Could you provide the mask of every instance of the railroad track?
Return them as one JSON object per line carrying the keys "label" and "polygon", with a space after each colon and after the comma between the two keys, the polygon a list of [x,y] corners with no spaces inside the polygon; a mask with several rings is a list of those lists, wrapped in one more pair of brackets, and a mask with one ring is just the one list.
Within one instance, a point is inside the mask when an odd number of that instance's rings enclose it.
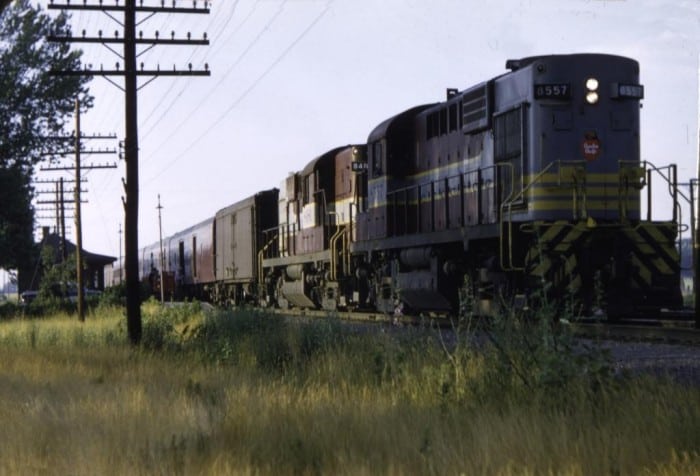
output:
{"label": "railroad track", "polygon": [[[614,322],[592,319],[582,319],[570,323],[575,334],[581,337],[624,341],[655,342],[675,344],[700,345],[700,329],[695,327],[694,317],[688,313],[680,314],[676,313],[659,319],[620,319]],[[443,315],[415,316],[402,315],[398,316],[386,313],[367,311],[337,311],[331,312],[323,310],[297,309],[280,310],[276,308],[273,313],[297,317],[322,318],[331,317],[347,321],[354,321],[409,325],[434,325],[442,327],[453,327],[450,319]]]}
{"label": "railroad track", "polygon": [[694,321],[682,320],[666,320],[662,319],[656,320],[634,319],[624,320],[624,319],[613,323],[603,322],[579,322],[572,324],[575,333],[583,337],[589,337],[613,340],[630,341],[659,342],[675,344],[700,345],[700,329],[696,328]]}

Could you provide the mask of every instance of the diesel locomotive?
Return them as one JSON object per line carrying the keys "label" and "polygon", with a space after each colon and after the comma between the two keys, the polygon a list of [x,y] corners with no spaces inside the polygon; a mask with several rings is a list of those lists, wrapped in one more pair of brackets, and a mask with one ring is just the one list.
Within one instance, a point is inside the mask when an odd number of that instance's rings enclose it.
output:
{"label": "diesel locomotive", "polygon": [[[232,303],[251,302],[267,306],[336,309],[375,309],[382,312],[455,312],[461,289],[470,291],[475,312],[491,314],[504,305],[527,305],[542,298],[566,304],[577,313],[604,312],[608,315],[648,314],[681,307],[677,179],[675,166],[658,167],[640,159],[640,102],[644,96],[636,60],[605,54],[573,54],[529,57],[505,62],[508,72],[463,90],[448,89],[445,101],[410,108],[383,121],[370,132],[366,143],[337,147],[312,160],[304,169],[285,178],[279,189],[265,191],[216,213],[212,219],[168,239],[165,268],[175,276],[176,293]],[[652,182],[672,202],[671,216],[653,220]],[[159,266],[153,259],[143,270]],[[147,246],[143,259],[153,254]]]}

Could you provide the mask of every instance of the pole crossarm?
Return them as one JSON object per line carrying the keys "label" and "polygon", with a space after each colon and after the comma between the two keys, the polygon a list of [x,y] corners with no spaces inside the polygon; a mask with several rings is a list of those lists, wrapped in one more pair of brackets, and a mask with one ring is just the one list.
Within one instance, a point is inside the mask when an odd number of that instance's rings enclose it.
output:
{"label": "pole crossarm", "polygon": [[[40,200],[36,202],[37,204],[42,205],[54,205],[71,202],[71,203],[75,202],[73,199],[69,200],[65,199],[67,200],[48,200],[44,201]],[[85,200],[81,200],[80,203],[89,203]]]}
{"label": "pole crossarm", "polygon": [[[66,142],[75,140],[75,134],[67,134],[69,135],[55,136],[50,136],[43,138],[48,141]],[[96,134],[86,135],[84,134],[80,136],[80,139],[90,140],[93,139],[116,139],[118,138],[116,134],[110,134],[106,135]]]}
{"label": "pole crossarm", "polygon": [[[134,7],[135,13],[172,13],[195,14],[206,14],[210,13],[209,5],[210,1],[203,1],[203,7],[197,7],[197,1],[193,2],[194,7],[177,7],[173,1],[173,6],[167,7],[165,5],[159,6],[155,6],[143,5],[143,0],[141,4]],[[115,5],[105,5],[101,3],[103,2],[90,4],[86,2],[82,4],[72,4],[67,1],[64,3],[57,3],[52,0],[47,9],[79,10],[86,11],[115,12],[126,12],[126,6],[114,4]]]}
{"label": "pole crossarm", "polygon": [[[48,41],[63,43],[81,43],[104,44],[123,44],[125,39],[117,37],[112,38],[101,36],[96,37],[78,36],[63,36],[49,35],[47,38]],[[171,37],[170,39],[157,37],[153,38],[137,38],[135,41],[136,44],[159,45],[209,45],[210,43],[205,34],[203,39],[177,38]]]}
{"label": "pole crossarm", "polygon": [[163,70],[159,69],[153,70],[138,70],[134,72],[130,72],[118,69],[112,70],[97,70],[85,69],[83,70],[51,70],[50,74],[58,76],[119,76],[124,77],[129,75],[142,76],[211,76],[211,72],[207,69],[203,70]]}
{"label": "pole crossarm", "polygon": [[[50,179],[37,179],[32,182],[35,184],[55,184],[60,182],[61,181],[65,183],[75,183],[75,179],[64,179],[60,180]],[[80,182],[82,183],[86,183],[87,182],[87,178],[81,178]]]}
{"label": "pole crossarm", "polygon": [[[38,215],[36,216],[36,220],[53,220],[56,218],[52,216]],[[74,218],[74,216],[69,216],[66,218]],[[48,210],[51,211],[56,211],[54,210]],[[67,209],[67,210],[71,211],[68,209]]]}
{"label": "pole crossarm", "polygon": [[[111,164],[99,164],[81,165],[81,169],[112,169],[117,168],[116,162]],[[40,170],[43,171],[71,171],[75,170],[75,166],[56,166],[54,167],[41,167]]]}
{"label": "pole crossarm", "polygon": [[[118,150],[114,149],[80,149],[80,153],[83,155],[104,154],[116,154]],[[61,156],[74,155],[76,150],[62,150],[64,151],[59,151],[43,153],[40,155],[45,156]]]}
{"label": "pole crossarm", "polygon": [[[38,208],[34,208],[35,212],[55,212],[57,208],[46,208],[36,207]],[[64,206],[65,211],[74,211],[74,208],[71,206]],[[52,220],[55,217],[51,217]]]}
{"label": "pole crossarm", "polygon": [[[56,190],[38,190],[34,192],[34,193],[38,195],[41,194],[56,194]],[[65,190],[64,193],[73,193],[75,192],[74,188],[73,190]],[[87,193],[87,189],[81,189],[81,193]]]}

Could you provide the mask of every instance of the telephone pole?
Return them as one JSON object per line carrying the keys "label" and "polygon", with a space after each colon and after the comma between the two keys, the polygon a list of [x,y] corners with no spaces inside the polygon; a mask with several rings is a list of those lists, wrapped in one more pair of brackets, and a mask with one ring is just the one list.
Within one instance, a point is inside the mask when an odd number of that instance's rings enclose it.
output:
{"label": "telephone pole", "polygon": [[[82,231],[81,208],[81,193],[82,169],[110,169],[117,168],[116,164],[93,164],[83,167],[81,165],[81,154],[115,154],[116,150],[106,149],[102,150],[82,149],[81,139],[88,137],[83,135],[81,128],[81,118],[80,101],[75,99],[75,130],[72,138],[74,143],[72,152],[75,157],[74,167],[55,166],[43,167],[39,170],[46,171],[74,170],[76,187],[74,189],[74,210],[76,241],[76,270],[77,292],[77,306],[78,318],[82,323],[85,319],[85,309],[82,248]],[[117,139],[114,135],[93,135],[89,138],[98,139]],[[65,250],[65,219],[62,211],[63,250]],[[63,210],[63,202],[62,179],[60,183],[61,193],[61,210]],[[58,155],[68,155],[70,150],[60,151]],[[72,136],[53,138],[60,140],[70,139]]]}
{"label": "telephone pole", "polygon": [[[50,183],[55,184],[55,190],[38,190],[34,193],[39,196],[44,195],[51,194],[55,195],[55,200],[37,200],[36,205],[48,205],[54,208],[34,208],[38,212],[54,212],[56,217],[50,217],[56,219],[55,231],[61,236],[60,249],[61,262],[64,263],[67,257],[65,241],[66,242],[65,218],[66,210],[73,212],[75,209],[66,207],[66,201],[64,197],[64,178],[55,181],[44,181],[39,183]],[[49,217],[38,215],[37,220],[48,219]]]}
{"label": "telephone pole", "polygon": [[162,236],[162,228],[161,211],[163,208],[160,202],[160,194],[158,194],[158,206],[157,204],[159,227],[159,237],[160,259],[160,287],[161,303],[164,303],[164,280],[163,282],[164,274],[165,258],[164,254]]}
{"label": "telephone pole", "polygon": [[[85,321],[84,310],[84,299],[82,261],[82,226],[81,221],[80,186],[75,187],[75,212],[76,234],[76,258],[77,301],[77,305],[78,317],[81,322]],[[78,99],[75,100],[75,128],[76,132],[75,137],[75,179],[78,184],[81,177],[81,153],[80,134],[81,130],[80,115],[80,103]]]}
{"label": "telephone pole", "polygon": [[[57,180],[53,180],[41,179],[32,181],[35,184],[50,184],[55,186],[55,190],[36,190],[35,193],[38,196],[51,194],[55,196],[55,200],[37,200],[36,205],[45,205],[45,207],[39,207],[35,208],[35,212],[50,212],[55,214],[51,217],[44,215],[37,215],[37,220],[54,219],[56,223],[55,229],[58,234],[60,230],[61,242],[61,254],[62,262],[66,261],[66,248],[65,244],[66,238],[66,229],[65,224],[66,212],[74,212],[73,205],[65,206],[68,201],[64,198],[66,191],[64,185],[67,183],[75,183],[74,179],[66,179],[62,177]],[[82,177],[80,183],[86,183],[88,180]],[[74,190],[67,191],[74,194]],[[82,194],[87,190],[81,190]]]}
{"label": "telephone pole", "polygon": [[122,268],[123,270],[122,261],[122,226],[120,222],[118,231],[119,239],[119,272],[119,284],[121,285],[123,282],[123,275]]}
{"label": "telephone pole", "polygon": [[125,132],[124,149],[126,166],[125,201],[125,256],[127,311],[127,328],[130,341],[135,345],[140,343],[142,331],[140,304],[140,289],[138,263],[138,221],[139,199],[138,148],[138,89],[137,78],[142,75],[151,77],[143,86],[159,76],[210,76],[208,66],[203,70],[193,70],[191,64],[187,70],[161,70],[159,66],[156,70],[137,69],[137,45],[148,45],[149,49],[157,45],[208,45],[209,41],[205,34],[202,40],[191,39],[189,33],[186,39],[175,38],[173,33],[170,38],[161,38],[157,32],[154,38],[144,38],[142,34],[136,35],[136,14],[140,13],[148,15],[145,19],[158,13],[168,13],[209,14],[209,2],[205,0],[202,7],[197,7],[198,1],[193,1],[193,7],[178,7],[173,0],[171,8],[161,1],[159,6],[149,6],[140,1],[138,7],[136,0],[126,0],[122,6],[115,0],[115,5],[104,5],[102,1],[89,3],[85,0],[82,4],[66,2],[59,5],[51,1],[49,9],[100,11],[114,19],[111,13],[123,13],[123,22],[119,22],[123,28],[123,37],[102,37],[101,31],[98,37],[77,37],[49,36],[49,41],[88,43],[100,43],[111,49],[107,44],[121,44],[123,48],[123,56],[124,68],[112,70],[88,70],[53,71],[58,75],[79,75],[102,76],[109,80],[109,76],[123,77],[125,98]]}
{"label": "telephone pole", "polygon": [[[695,314],[695,327],[700,329],[700,234],[700,219],[697,215],[690,218],[694,220],[695,229],[693,239],[693,267],[694,271],[693,278],[694,308]],[[698,187],[698,197],[700,197],[700,54],[698,54],[698,100],[697,123],[698,134],[697,151],[697,165],[696,178],[695,182]],[[695,203],[692,203],[690,208],[695,210],[694,214],[700,214],[700,204],[694,207]],[[692,191],[693,185],[691,180],[691,197],[693,196]]]}

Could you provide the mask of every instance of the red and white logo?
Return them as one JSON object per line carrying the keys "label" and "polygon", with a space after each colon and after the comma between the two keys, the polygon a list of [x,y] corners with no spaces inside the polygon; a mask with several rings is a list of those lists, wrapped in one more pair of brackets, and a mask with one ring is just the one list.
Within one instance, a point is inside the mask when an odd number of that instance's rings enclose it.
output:
{"label": "red and white logo", "polygon": [[601,144],[595,133],[587,133],[585,139],[582,144],[582,151],[584,156],[587,161],[592,161],[596,159],[600,155],[601,151]]}

